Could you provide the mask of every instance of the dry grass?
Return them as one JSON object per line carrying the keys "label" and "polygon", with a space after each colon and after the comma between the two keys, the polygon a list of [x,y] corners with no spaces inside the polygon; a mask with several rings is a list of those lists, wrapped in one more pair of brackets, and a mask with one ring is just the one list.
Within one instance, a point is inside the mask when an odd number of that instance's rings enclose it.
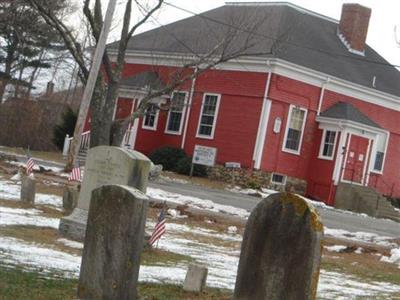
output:
{"label": "dry grass", "polygon": [[[32,156],[40,159],[53,161],[61,163],[66,163],[66,161],[63,157],[61,152],[54,152],[34,151],[30,151]],[[27,154],[27,150],[22,148],[10,147],[2,147],[0,150],[20,155],[25,155]]]}
{"label": "dry grass", "polygon": [[42,245],[46,247],[51,248],[73,254],[77,255],[81,255],[81,250],[67,246],[57,240],[62,237],[56,229],[51,228],[47,228],[32,226],[25,226],[15,225],[13,226],[0,227],[0,235],[3,236],[13,237],[19,239],[21,239],[27,242]]}
{"label": "dry grass", "polygon": [[53,185],[45,184],[42,182],[38,182],[36,185],[36,193],[49,194],[60,196],[63,196],[63,191],[64,187],[62,186],[57,186]]}

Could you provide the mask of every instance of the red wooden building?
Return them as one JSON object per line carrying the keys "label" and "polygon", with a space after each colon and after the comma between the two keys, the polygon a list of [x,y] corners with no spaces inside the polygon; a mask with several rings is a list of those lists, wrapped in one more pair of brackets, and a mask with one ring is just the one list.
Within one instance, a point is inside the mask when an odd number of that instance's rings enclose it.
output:
{"label": "red wooden building", "polygon": [[[254,43],[242,56],[220,65],[187,82],[172,94],[154,100],[145,117],[136,120],[130,131],[129,142],[133,148],[146,154],[164,144],[183,148],[187,154],[192,154],[195,144],[217,148],[217,163],[239,162],[242,167],[260,169],[270,173],[272,184],[285,184],[292,181],[304,182],[308,196],[333,204],[335,189],[342,182],[373,187],[383,194],[400,196],[400,73],[365,43],[371,10],[356,4],[345,4],[339,21],[318,14],[288,3],[229,3],[222,7],[134,36],[129,44],[115,118],[121,118],[130,114],[149,88],[158,89],[168,84],[172,74],[182,66],[183,62],[212,49],[232,27],[239,32],[231,46],[240,45],[249,36]],[[247,21],[257,25],[252,32],[235,27],[235,20]],[[110,45],[109,50],[112,56],[114,47]],[[169,110],[158,109],[165,105]]]}

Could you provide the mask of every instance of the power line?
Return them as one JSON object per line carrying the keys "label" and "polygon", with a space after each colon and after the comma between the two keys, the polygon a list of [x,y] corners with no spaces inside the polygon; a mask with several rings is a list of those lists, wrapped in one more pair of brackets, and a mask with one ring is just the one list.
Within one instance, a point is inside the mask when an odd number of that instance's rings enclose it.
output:
{"label": "power line", "polygon": [[356,56],[351,56],[343,54],[335,53],[326,50],[310,47],[287,41],[279,40],[279,38],[274,37],[263,34],[258,32],[247,30],[246,28],[242,28],[233,24],[231,24],[209,17],[203,14],[199,14],[190,10],[186,9],[165,1],[164,3],[169,6],[182,11],[198,17],[224,26],[230,27],[241,32],[251,34],[259,37],[265,40],[278,41],[285,44],[300,48],[306,49],[317,52],[323,53],[331,56],[342,57],[347,59],[351,59],[359,61],[366,63],[370,63],[379,65],[388,66],[396,68],[400,68],[400,65],[396,65],[385,62],[381,62],[364,58],[354,57]]}

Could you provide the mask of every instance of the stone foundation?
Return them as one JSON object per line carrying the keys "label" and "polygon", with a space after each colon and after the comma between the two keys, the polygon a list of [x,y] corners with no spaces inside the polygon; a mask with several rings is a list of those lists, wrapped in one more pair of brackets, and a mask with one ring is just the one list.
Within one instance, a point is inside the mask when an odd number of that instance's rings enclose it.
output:
{"label": "stone foundation", "polygon": [[285,185],[277,184],[273,184],[271,181],[272,172],[268,172],[260,170],[252,170],[243,168],[234,170],[226,168],[223,166],[218,165],[208,169],[208,177],[213,180],[216,180],[225,182],[245,188],[251,188],[255,189],[264,188],[273,189],[279,191],[287,191],[296,193],[304,195],[307,187],[307,181],[292,177],[287,176],[286,183]]}

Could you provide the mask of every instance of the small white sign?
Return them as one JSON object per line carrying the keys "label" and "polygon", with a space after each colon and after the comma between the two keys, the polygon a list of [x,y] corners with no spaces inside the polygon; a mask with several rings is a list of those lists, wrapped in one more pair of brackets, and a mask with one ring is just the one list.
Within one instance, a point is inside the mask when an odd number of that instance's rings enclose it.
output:
{"label": "small white sign", "polygon": [[274,133],[279,133],[281,129],[281,126],[282,122],[281,118],[277,117],[275,120],[273,130]]}
{"label": "small white sign", "polygon": [[209,166],[214,166],[215,164],[217,149],[212,147],[208,147],[199,145],[195,145],[195,147],[193,155],[192,163],[197,164]]}
{"label": "small white sign", "polygon": [[225,165],[226,168],[241,168],[241,164],[238,162],[226,162]]}

